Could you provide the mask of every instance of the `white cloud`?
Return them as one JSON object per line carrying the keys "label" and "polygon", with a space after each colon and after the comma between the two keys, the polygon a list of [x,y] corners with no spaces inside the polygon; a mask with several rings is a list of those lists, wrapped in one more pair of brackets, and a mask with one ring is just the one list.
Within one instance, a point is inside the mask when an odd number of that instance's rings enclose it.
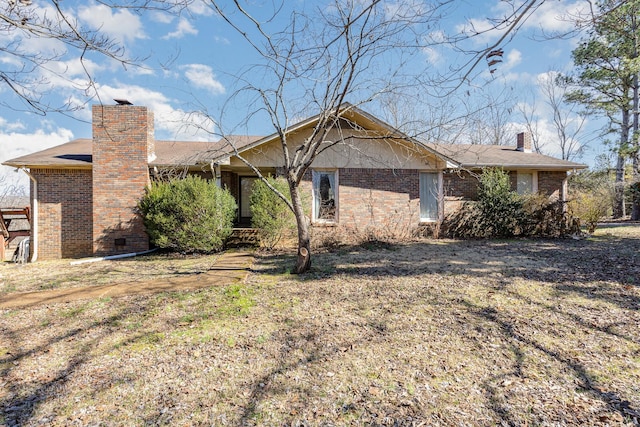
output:
{"label": "white cloud", "polygon": [[585,12],[588,6],[587,2],[574,0],[575,1],[568,1],[545,2],[532,14],[525,24],[525,27],[542,29],[546,32],[562,32],[571,30],[573,27],[571,20],[566,18]]}
{"label": "white cloud", "polygon": [[174,18],[174,16],[169,13],[167,13],[160,11],[154,11],[149,14],[152,21],[164,24],[168,24],[172,22]]}
{"label": "white cloud", "polygon": [[[51,130],[43,129],[39,129],[34,132],[27,133],[17,132],[24,129],[23,125],[8,123],[6,119],[0,117],[0,164],[4,161],[46,149],[69,141],[73,139],[73,132],[64,128],[58,128]],[[0,183],[6,186],[15,185],[25,193],[28,193],[29,180],[23,172],[18,175],[14,173],[15,169],[7,166],[0,166]],[[0,193],[5,192],[1,188]],[[46,127],[50,127],[48,123]]]}
{"label": "white cloud", "polygon": [[522,54],[519,50],[515,49],[512,49],[507,55],[506,60],[503,65],[506,71],[513,69],[516,65],[520,64],[522,60]]}
{"label": "white cloud", "polygon": [[214,13],[212,8],[207,1],[202,0],[198,0],[191,3],[188,7],[188,12],[195,15],[210,16]]}
{"label": "white cloud", "polygon": [[[569,18],[586,11],[587,3],[581,0],[565,0],[561,1],[548,1],[544,2],[530,14],[522,24],[521,30],[541,30],[546,33],[565,32],[573,29],[573,24]],[[486,18],[471,18],[454,28],[460,33],[473,36],[474,44],[489,44],[496,41],[499,36],[503,35],[510,22],[500,24],[500,29],[495,29],[496,23]],[[496,0],[494,6],[488,8],[484,15],[496,18],[501,17],[505,18],[510,16],[514,13],[513,2],[507,2],[500,0]]]}
{"label": "white cloud", "polygon": [[185,76],[193,86],[207,90],[214,95],[223,94],[225,93],[225,87],[217,80],[212,68],[210,66],[202,64],[189,64],[181,67],[184,71]]}
{"label": "white cloud", "polygon": [[[205,141],[215,139],[211,135],[215,130],[215,123],[204,116],[173,107],[170,100],[164,94],[140,86],[124,85],[116,86],[100,86],[98,90],[103,103],[109,104],[112,99],[126,99],[134,104],[148,107],[154,114],[156,135],[157,139],[201,140]],[[83,119],[88,120],[92,119],[90,110],[85,110]]]}
{"label": "white cloud", "polygon": [[479,19],[473,18],[468,20],[462,24],[458,24],[455,28],[456,32],[472,38],[470,39],[476,44],[487,44],[499,37],[502,32],[496,29],[494,24],[485,19]]}
{"label": "white cloud", "polygon": [[225,38],[226,37],[214,36],[214,41],[215,41],[220,44],[227,45],[231,44],[230,43],[229,39]]}
{"label": "white cloud", "polygon": [[78,14],[79,18],[85,22],[94,29],[113,38],[120,43],[125,42],[132,41],[136,39],[146,38],[140,18],[129,11],[125,9],[114,10],[105,5],[99,4],[95,4],[90,6],[80,7]]}
{"label": "white cloud", "polygon": [[198,30],[185,18],[181,18],[178,23],[176,30],[167,34],[161,38],[163,39],[181,38],[187,35],[198,35]]}
{"label": "white cloud", "polygon": [[428,62],[432,65],[437,65],[442,63],[444,59],[443,55],[437,50],[435,48],[427,47],[422,49],[422,51],[427,57]]}

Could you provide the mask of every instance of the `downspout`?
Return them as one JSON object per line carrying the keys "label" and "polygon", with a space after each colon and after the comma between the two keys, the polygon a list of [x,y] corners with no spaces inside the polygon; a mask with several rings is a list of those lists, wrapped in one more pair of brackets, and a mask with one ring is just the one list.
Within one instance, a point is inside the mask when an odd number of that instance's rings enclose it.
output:
{"label": "downspout", "polygon": [[36,262],[38,258],[38,229],[39,231],[38,223],[39,213],[38,198],[38,184],[36,178],[24,167],[20,169],[30,178],[33,183],[33,201],[32,224],[32,230],[31,234],[32,240],[31,244],[32,250],[32,254],[30,262]]}
{"label": "downspout", "polygon": [[217,186],[222,189],[221,173],[221,169],[219,163],[210,162],[210,167]]}

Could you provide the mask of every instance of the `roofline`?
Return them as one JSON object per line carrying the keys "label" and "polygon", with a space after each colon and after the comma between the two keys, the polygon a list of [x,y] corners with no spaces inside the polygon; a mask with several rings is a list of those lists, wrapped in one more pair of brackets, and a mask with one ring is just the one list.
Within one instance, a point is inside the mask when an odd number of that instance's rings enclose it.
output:
{"label": "roofline", "polygon": [[[388,129],[397,135],[392,136],[393,139],[404,140],[422,148],[431,154],[444,160],[447,167],[453,168],[462,166],[460,163],[422,143],[418,140],[409,136],[403,132],[376,117],[360,108],[347,102],[346,102],[335,108],[335,111],[340,111],[340,117],[344,117],[344,112],[353,112],[379,125]],[[237,153],[239,154],[275,140],[280,137],[277,132],[270,135],[266,136],[231,153],[221,155],[210,160],[215,163],[222,159],[229,158]],[[318,120],[322,112],[311,117],[294,125],[286,130],[287,134],[303,128]]]}
{"label": "roofline", "polygon": [[587,169],[588,165],[583,164],[563,165],[551,164],[461,164],[461,167],[467,169],[477,169],[489,167],[499,167],[505,169],[522,169],[545,170],[560,170],[564,171],[582,169]]}
{"label": "roofline", "polygon": [[90,163],[87,165],[71,165],[55,163],[45,164],[38,164],[16,163],[12,163],[11,161],[7,161],[7,162],[0,163],[5,166],[12,167],[19,169],[27,168],[30,169],[71,169],[92,170],[92,164]]}

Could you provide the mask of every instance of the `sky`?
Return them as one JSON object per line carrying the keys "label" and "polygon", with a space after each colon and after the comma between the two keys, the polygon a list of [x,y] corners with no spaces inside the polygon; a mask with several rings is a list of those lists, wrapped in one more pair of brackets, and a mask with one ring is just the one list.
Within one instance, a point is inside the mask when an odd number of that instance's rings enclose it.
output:
{"label": "sky", "polygon": [[[99,31],[124,47],[126,57],[135,59],[136,65],[124,65],[112,59],[95,55],[86,56],[83,69],[79,60],[80,53],[66,47],[55,40],[34,37],[19,39],[20,46],[28,52],[66,52],[48,64],[47,83],[36,89],[44,101],[57,106],[69,100],[83,107],[67,114],[51,113],[43,114],[30,111],[0,82],[0,162],[80,138],[91,138],[91,105],[101,101],[111,105],[113,99],[124,98],[137,105],[145,105],[155,112],[156,139],[198,140],[218,139],[188,124],[195,121],[200,129],[216,132],[223,125],[193,112],[205,110],[216,119],[239,85],[239,74],[260,84],[261,76],[245,72],[260,59],[249,44],[206,4],[195,1],[189,10],[179,16],[158,11],[135,12],[127,9],[116,10],[92,1],[65,0],[62,4],[67,15],[84,27]],[[481,88],[483,93],[499,93],[506,97],[512,110],[534,108],[538,115],[538,127],[543,139],[548,141],[548,153],[554,155],[553,141],[554,135],[550,114],[540,95],[539,84],[553,70],[568,72],[572,69],[571,52],[579,38],[540,40],[541,33],[569,31],[572,24],[560,18],[585,6],[585,0],[548,0],[529,17],[515,36],[500,45],[504,51],[503,60],[491,74],[486,63],[479,63],[469,81],[458,90],[460,99],[471,92],[468,87]],[[491,25],[490,19],[504,15],[506,2],[499,0],[458,0],[446,11],[432,35],[459,33],[469,28],[488,29]],[[468,56],[450,49],[425,48],[416,60],[441,72],[469,60]],[[274,132],[267,121],[255,119],[238,128],[231,122],[242,123],[244,117],[233,117],[244,112],[229,110],[227,127],[238,133],[265,135]],[[26,174],[0,165],[0,187],[16,186],[24,191],[29,183]],[[466,44],[469,49],[482,49],[498,39],[500,31],[488,31]],[[607,150],[594,141],[579,161],[593,166],[595,156]],[[285,2],[285,8],[323,7],[324,0],[313,1],[293,0]],[[48,0],[33,0],[30,6],[40,13],[53,13]],[[93,78],[99,99],[87,96],[85,67]],[[259,18],[264,18],[259,5],[272,6],[274,0],[256,0],[249,2]],[[16,58],[0,52],[0,69],[16,65]],[[290,15],[286,12],[269,22],[273,28],[286,24],[283,19]],[[522,127],[523,119],[513,112],[509,119],[514,128]],[[2,32],[0,46],[16,40]],[[395,0],[384,0],[389,10],[393,10]],[[403,0],[418,5],[421,0]]]}

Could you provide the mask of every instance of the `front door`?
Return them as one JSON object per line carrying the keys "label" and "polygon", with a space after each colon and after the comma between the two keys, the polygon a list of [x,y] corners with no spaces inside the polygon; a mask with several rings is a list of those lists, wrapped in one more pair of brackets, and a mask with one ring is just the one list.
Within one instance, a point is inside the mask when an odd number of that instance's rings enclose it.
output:
{"label": "front door", "polygon": [[239,185],[240,189],[239,194],[239,219],[238,217],[239,224],[237,225],[248,227],[251,223],[251,218],[252,216],[250,206],[250,199],[253,185],[258,177],[242,176],[239,179]]}

